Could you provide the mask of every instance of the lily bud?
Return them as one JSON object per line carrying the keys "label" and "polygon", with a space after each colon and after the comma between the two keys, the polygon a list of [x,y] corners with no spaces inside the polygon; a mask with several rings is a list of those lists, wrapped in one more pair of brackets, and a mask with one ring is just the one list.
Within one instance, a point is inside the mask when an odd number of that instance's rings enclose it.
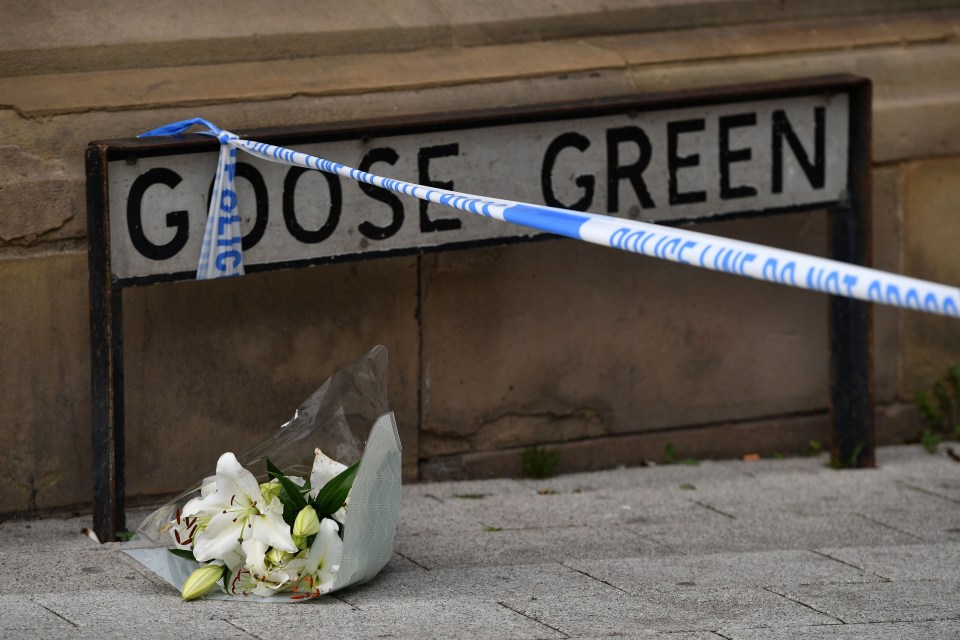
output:
{"label": "lily bud", "polygon": [[293,528],[293,535],[306,537],[316,534],[320,529],[320,521],[315,510],[312,506],[308,505],[299,512],[296,518]]}
{"label": "lily bud", "polygon": [[272,481],[268,483],[263,483],[259,485],[262,494],[265,500],[269,501],[279,496],[281,492],[282,487],[278,481]]}
{"label": "lily bud", "polygon": [[267,560],[274,565],[283,565],[293,558],[293,554],[273,547],[266,555]]}
{"label": "lily bud", "polygon": [[306,548],[307,536],[292,535],[292,539],[294,543],[298,549],[302,550]]}
{"label": "lily bud", "polygon": [[186,601],[199,598],[211,591],[214,586],[223,575],[224,567],[220,565],[206,565],[200,567],[191,574],[186,581],[183,587],[182,594],[182,599]]}

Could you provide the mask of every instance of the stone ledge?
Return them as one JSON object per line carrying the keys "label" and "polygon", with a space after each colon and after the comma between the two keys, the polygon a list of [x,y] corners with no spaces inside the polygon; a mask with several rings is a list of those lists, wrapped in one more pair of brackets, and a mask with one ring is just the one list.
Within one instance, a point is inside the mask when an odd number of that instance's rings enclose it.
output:
{"label": "stone ledge", "polygon": [[[732,425],[715,425],[650,433],[635,433],[550,445],[546,447],[560,453],[557,473],[571,473],[611,468],[616,465],[638,466],[649,460],[664,462],[664,452],[668,443],[673,443],[679,458],[736,458],[747,453],[760,453],[765,456],[772,455],[773,451],[798,452],[806,450],[811,440],[816,440],[828,447],[830,435],[829,419],[826,411],[806,416],[768,419]],[[516,477],[521,476],[521,447],[434,457],[420,460],[420,481],[442,481],[471,478]]]}
{"label": "stone ledge", "polygon": [[[630,68],[638,89],[656,89],[846,71],[878,78],[880,86],[889,85],[920,94],[929,93],[928,82],[958,84],[948,60],[960,56],[956,35],[960,27],[960,12],[953,11],[936,14],[906,14],[822,22],[812,21],[698,29],[692,30],[474,47],[438,47],[402,53],[371,53],[250,62],[38,75],[0,78],[0,95],[8,96],[8,105],[26,118],[98,110],[107,111],[283,99],[300,95],[319,96],[371,93],[504,81],[508,79],[552,77],[591,71]],[[936,51],[936,62],[918,73],[917,47]],[[643,77],[654,73],[654,83]]]}
{"label": "stone ledge", "polygon": [[389,3],[361,0],[352,3],[324,2],[285,3],[283,11],[253,0],[233,0],[226,11],[224,2],[193,3],[187,12],[176,0],[91,0],[75,11],[54,0],[39,0],[28,5],[2,0],[4,19],[0,24],[0,76],[218,64],[365,53],[393,53],[443,46],[481,46],[726,25],[939,9],[958,5],[950,0],[851,0],[841,3],[825,0],[773,4],[766,0],[560,0],[547,3],[501,0],[479,3],[464,0],[398,0]]}

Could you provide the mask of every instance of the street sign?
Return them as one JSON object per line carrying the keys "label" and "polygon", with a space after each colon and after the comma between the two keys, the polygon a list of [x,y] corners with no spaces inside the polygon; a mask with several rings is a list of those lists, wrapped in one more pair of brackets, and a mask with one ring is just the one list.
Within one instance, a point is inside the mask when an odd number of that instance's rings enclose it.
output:
{"label": "street sign", "polygon": [[[848,189],[849,97],[844,91],[794,97],[746,100],[711,105],[643,111],[628,107],[597,115],[543,114],[536,120],[457,127],[448,123],[436,130],[380,135],[359,131],[349,138],[325,141],[323,132],[302,131],[303,142],[289,148],[369,171],[428,186],[655,222],[677,222],[750,212],[776,212],[840,202]],[[237,162],[237,196],[243,232],[243,259],[246,269],[432,249],[535,235],[535,231],[411,200],[372,186],[247,156]],[[187,154],[173,148],[166,154],[119,157],[107,163],[113,276],[120,282],[191,276],[196,270],[218,151],[201,149]]]}
{"label": "street sign", "polygon": [[[723,87],[560,104],[253,131],[235,131],[243,139],[290,148],[381,175],[423,186],[669,224],[817,209],[829,211],[829,256],[859,266],[869,263],[870,209],[870,82],[853,76],[833,76],[744,86]],[[91,319],[91,364],[95,530],[104,541],[124,527],[124,459],[122,290],[128,286],[195,278],[220,144],[214,137],[195,135],[91,142],[86,152]],[[236,164],[236,192],[222,192],[225,207],[239,203],[244,270],[251,272],[532,239],[535,231],[401,196],[370,184],[342,181],[335,175],[243,156]],[[846,466],[873,466],[874,444],[869,304],[834,296],[830,301],[830,364],[833,461]],[[831,291],[828,274],[813,289]],[[772,270],[773,279],[786,279],[785,270]],[[639,235],[619,239],[636,247]],[[728,271],[727,256],[718,268]]]}

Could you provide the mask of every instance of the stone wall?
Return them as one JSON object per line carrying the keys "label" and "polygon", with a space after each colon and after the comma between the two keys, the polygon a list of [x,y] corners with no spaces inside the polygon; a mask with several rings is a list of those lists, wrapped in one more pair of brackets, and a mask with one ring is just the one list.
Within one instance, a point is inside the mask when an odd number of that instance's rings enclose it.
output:
{"label": "stone wall", "polygon": [[[90,140],[131,136],[166,122],[199,115],[233,129],[452,112],[847,72],[874,80],[874,265],[947,283],[960,283],[960,223],[960,2],[767,2],[740,0],[557,2],[406,0],[401,2],[299,3],[282,15],[256,2],[200,3],[187,15],[180,3],[101,0],[73,10],[48,0],[28,4],[0,0],[0,385],[0,514],[90,503],[89,342],[83,152]],[[183,283],[124,291],[129,495],[143,498],[175,491],[210,468],[223,448],[244,449],[275,428],[337,366],[380,342],[391,350],[391,393],[405,448],[406,479],[517,473],[520,451],[532,444],[552,444],[562,451],[561,469],[572,470],[661,458],[669,441],[685,456],[734,456],[749,451],[797,451],[811,439],[828,440],[825,297],[559,240],[254,275],[221,283]],[[877,308],[874,333],[879,437],[885,443],[916,435],[919,424],[909,398],[951,364],[960,363],[960,322]],[[702,225],[706,232],[824,254],[824,213]]]}

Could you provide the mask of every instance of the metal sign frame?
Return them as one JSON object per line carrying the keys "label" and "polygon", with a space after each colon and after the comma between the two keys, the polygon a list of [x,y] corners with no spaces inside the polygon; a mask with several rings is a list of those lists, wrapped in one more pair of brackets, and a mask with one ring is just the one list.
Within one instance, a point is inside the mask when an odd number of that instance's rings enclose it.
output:
{"label": "metal sign frame", "polygon": [[[848,95],[849,135],[846,197],[839,201],[733,213],[672,222],[668,224],[764,216],[800,211],[828,210],[830,258],[867,267],[871,251],[871,83],[865,78],[841,75],[788,81],[599,99],[581,102],[349,122],[328,125],[276,128],[237,132],[241,137],[278,145],[287,145],[556,120],[622,113],[645,112],[814,95],[842,93]],[[112,272],[111,253],[108,161],[218,150],[219,142],[206,136],[186,135],[175,138],[126,139],[90,142],[86,154],[90,312],[94,528],[101,540],[108,541],[125,528],[123,334],[122,290],[127,287],[189,279],[193,275],[181,273],[120,280]],[[833,461],[845,467],[873,467],[875,447],[871,340],[872,328],[870,304],[831,295],[829,307],[830,372]],[[356,260],[540,240],[549,235],[530,238],[502,238],[249,266],[248,273]]]}

